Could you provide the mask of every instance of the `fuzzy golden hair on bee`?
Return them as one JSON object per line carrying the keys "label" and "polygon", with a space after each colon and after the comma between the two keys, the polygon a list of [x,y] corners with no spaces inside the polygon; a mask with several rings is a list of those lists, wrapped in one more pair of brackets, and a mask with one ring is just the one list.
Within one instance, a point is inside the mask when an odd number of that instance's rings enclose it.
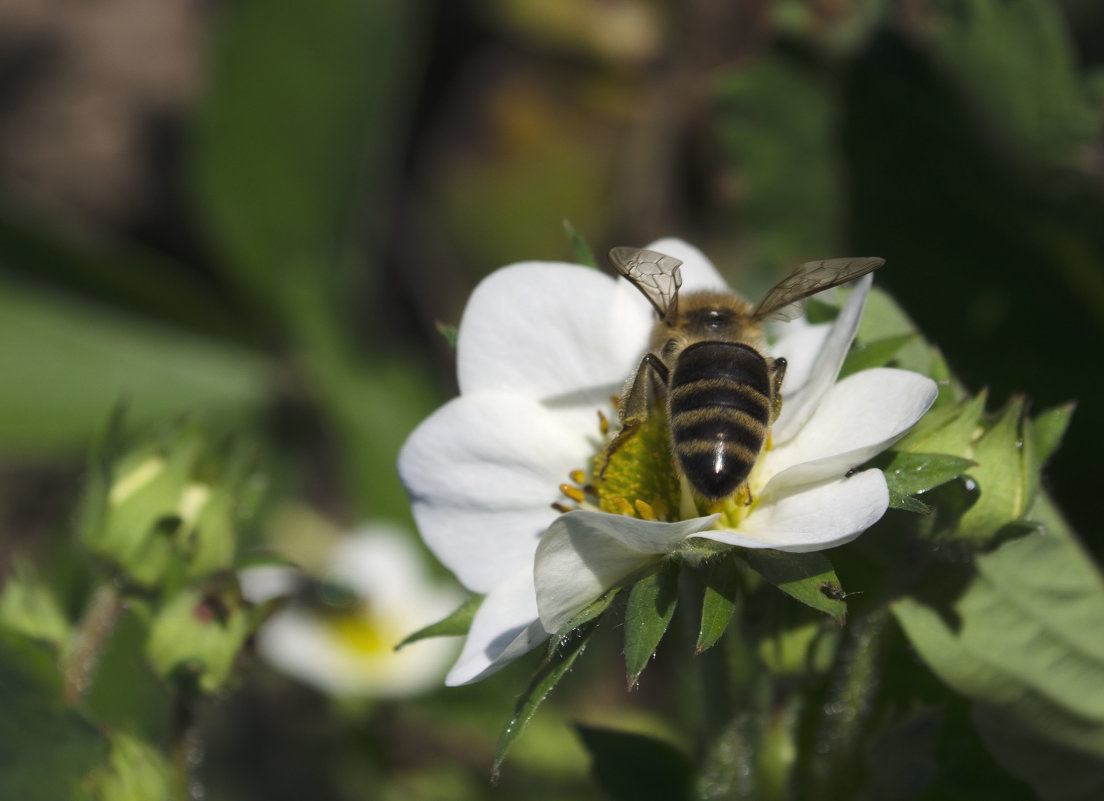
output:
{"label": "fuzzy golden hair on bee", "polygon": [[620,247],[610,251],[611,264],[644,295],[657,313],[648,349],[626,386],[618,410],[621,428],[604,449],[605,464],[648,418],[654,400],[661,400],[667,413],[672,449],[679,469],[695,493],[712,505],[731,496],[745,484],[768,438],[770,427],[781,410],[785,359],[766,356],[763,323],[770,319],[789,320],[799,315],[806,297],[859,277],[884,264],[877,258],[834,259],[803,264],[774,287],[755,306],[737,293],[713,290],[681,293],[681,260],[654,251]]}

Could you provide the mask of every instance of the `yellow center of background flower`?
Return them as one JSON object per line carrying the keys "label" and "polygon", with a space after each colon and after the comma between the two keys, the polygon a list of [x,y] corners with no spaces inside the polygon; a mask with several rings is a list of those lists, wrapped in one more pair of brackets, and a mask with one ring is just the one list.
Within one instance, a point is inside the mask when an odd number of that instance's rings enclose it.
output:
{"label": "yellow center of background flower", "polygon": [[379,619],[355,612],[350,612],[329,616],[326,622],[340,644],[351,651],[364,656],[376,656],[390,653],[397,641],[395,632],[389,630]]}

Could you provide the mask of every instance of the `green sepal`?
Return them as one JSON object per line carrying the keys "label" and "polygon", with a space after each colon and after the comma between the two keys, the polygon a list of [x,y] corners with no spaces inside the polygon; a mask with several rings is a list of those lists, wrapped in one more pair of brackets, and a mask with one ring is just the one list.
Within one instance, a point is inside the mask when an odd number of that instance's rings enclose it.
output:
{"label": "green sepal", "polygon": [[842,625],[846,617],[845,595],[829,559],[822,552],[792,553],[770,550],[750,549],[745,552],[750,567],[767,581],[795,599],[830,616]]}
{"label": "green sepal", "polygon": [[888,364],[905,346],[918,339],[918,334],[913,333],[886,337],[866,343],[853,345],[847,354],[839,374],[839,378],[843,378],[856,372]]}
{"label": "green sepal", "polygon": [[599,265],[591,249],[581,235],[569,220],[563,219],[563,225],[568,237],[577,263],[590,268],[599,269]]}
{"label": "green sepal", "polygon": [[598,618],[605,613],[617,598],[621,587],[617,586],[609,590],[578,613],[553,636],[549,641],[547,650],[549,658],[553,656],[556,650],[560,645],[560,641],[576,629]]}
{"label": "green sepal", "polygon": [[213,692],[223,685],[246,638],[252,632],[253,612],[237,606],[227,606],[221,598],[206,595],[196,590],[188,589],[175,594],[153,617],[145,652],[154,671],[164,679],[176,681],[189,688],[194,685],[204,692]]}
{"label": "green sepal", "polygon": [[635,685],[666,631],[675,610],[678,592],[678,563],[672,560],[662,563],[658,569],[640,578],[632,587],[629,593],[625,615],[625,657],[628,685],[630,689]]}
{"label": "green sepal", "polygon": [[434,623],[428,625],[409,635],[394,647],[396,651],[404,646],[420,640],[437,637],[466,635],[473,619],[484,599],[485,595],[475,594],[466,599],[458,608],[444,618]]}
{"label": "green sepal", "polygon": [[1020,397],[1012,400],[993,426],[974,444],[973,457],[978,464],[968,472],[980,488],[976,502],[962,515],[951,538],[977,544],[985,544],[1005,525],[1020,518],[1033,501],[1038,481],[1038,473],[1034,463],[1034,443],[1030,434],[1024,435],[1024,399]]}
{"label": "green sepal", "polygon": [[932,514],[933,508],[927,504],[912,496],[899,494],[891,487],[889,491],[889,508],[901,510],[917,514],[926,515]]}
{"label": "green sepal", "polygon": [[971,457],[971,445],[978,433],[987,398],[987,391],[983,390],[974,397],[952,406],[948,404],[935,408],[922,418],[906,436],[896,444],[895,450],[922,453],[936,453]]}
{"label": "green sepal", "polygon": [[688,571],[701,586],[702,610],[699,630],[694,653],[699,654],[715,645],[727,629],[734,615],[740,599],[741,576],[735,559],[722,557],[708,562],[697,569]]}
{"label": "green sepal", "polygon": [[964,474],[972,467],[976,467],[977,463],[970,459],[955,455],[938,453],[892,452],[890,460],[882,469],[886,479],[891,495],[908,496],[919,494],[945,483]]}
{"label": "green sepal", "polygon": [[445,340],[450,349],[454,351],[456,350],[458,338],[458,330],[457,326],[449,324],[442,321],[436,321],[435,326],[436,330]]}
{"label": "green sepal", "polygon": [[1039,466],[1045,465],[1057,449],[1067,430],[1073,413],[1076,407],[1076,402],[1069,402],[1064,404],[1048,409],[1035,416],[1033,420],[1034,432],[1035,457]]}
{"label": "green sepal", "polygon": [[552,657],[543,662],[526,689],[518,699],[512,716],[501,734],[496,750],[492,767],[492,781],[497,781],[501,767],[510,749],[520,736],[540,705],[570,669],[579,655],[583,652],[595,628],[590,623],[558,641],[558,648]]}

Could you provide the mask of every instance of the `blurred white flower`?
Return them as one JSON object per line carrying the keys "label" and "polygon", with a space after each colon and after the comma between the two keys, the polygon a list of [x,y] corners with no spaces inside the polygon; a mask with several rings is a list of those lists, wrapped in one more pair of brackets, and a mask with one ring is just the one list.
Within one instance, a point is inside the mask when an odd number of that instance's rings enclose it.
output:
{"label": "blurred white flower", "polygon": [[[328,554],[328,569],[314,581],[322,597],[309,604],[299,597],[306,582],[300,571],[282,566],[254,566],[240,572],[243,595],[254,604],[287,595],[291,601],[268,619],[257,633],[257,648],[262,657],[279,670],[334,697],[402,697],[422,692],[439,685],[448,664],[457,656],[455,643],[439,639],[417,641],[395,652],[395,646],[408,635],[454,610],[462,600],[462,594],[430,579],[421,556],[403,532],[377,523],[339,539]],[[326,603],[327,588],[332,589],[330,603]]]}
{"label": "blurred white flower", "polygon": [[[587,474],[606,439],[597,426],[596,409],[612,415],[609,399],[638,365],[653,325],[651,307],[630,283],[577,265],[529,262],[504,268],[487,277],[474,291],[459,326],[457,356],[460,396],[443,406],[413,432],[400,454],[399,466],[423,539],[470,590],[486,595],[447,683],[453,685],[479,680],[541,643],[609,587],[676,549],[687,537],[702,537],[737,546],[799,552],[825,549],[848,542],[879,519],[889,506],[887,485],[880,470],[851,471],[893,443],[923,415],[938,393],[933,381],[915,373],[885,368],[864,371],[835,382],[857,328],[872,278],[861,278],[834,323],[814,326],[799,320],[786,326],[769,353],[788,360],[782,412],[772,428],[772,447],[763,452],[749,480],[753,504],[728,504],[721,513],[704,515],[676,489],[654,509],[655,494],[631,495],[638,475],[614,482],[619,467],[611,463],[605,482],[596,482],[597,503],[574,491],[579,509],[565,513],[557,489],[568,475]],[[682,260],[683,292],[727,287],[701,252],[680,240],[666,239],[647,247]],[[673,464],[660,467],[678,487]]]}

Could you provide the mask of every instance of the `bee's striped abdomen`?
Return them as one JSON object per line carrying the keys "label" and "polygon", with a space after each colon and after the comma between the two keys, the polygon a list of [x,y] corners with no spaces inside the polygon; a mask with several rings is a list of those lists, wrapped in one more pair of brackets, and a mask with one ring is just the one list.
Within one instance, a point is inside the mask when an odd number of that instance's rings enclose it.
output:
{"label": "bee's striped abdomen", "polygon": [[678,355],[669,383],[669,408],[672,443],[683,473],[696,491],[709,500],[719,500],[732,494],[747,478],[765,441],[772,403],[770,379],[766,362],[756,350],[742,343],[707,341],[689,346]]}

